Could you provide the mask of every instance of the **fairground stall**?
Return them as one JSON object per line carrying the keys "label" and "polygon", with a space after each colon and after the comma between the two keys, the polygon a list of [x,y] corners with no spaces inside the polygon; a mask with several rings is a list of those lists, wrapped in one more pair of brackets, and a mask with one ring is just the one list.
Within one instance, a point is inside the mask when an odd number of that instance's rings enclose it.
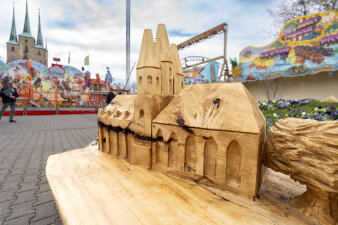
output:
{"label": "fairground stall", "polygon": [[177,46],[179,50],[202,41],[219,34],[224,34],[224,55],[210,59],[202,56],[192,56],[186,57],[181,60],[185,79],[185,85],[204,83],[225,82],[229,83],[236,82],[240,82],[244,84],[256,100],[277,99],[281,98],[294,99],[310,98],[323,99],[331,95],[338,96],[338,77],[337,73],[338,63],[338,13],[334,11],[328,11],[325,13],[317,13],[307,16],[303,16],[290,21],[285,24],[281,30],[280,35],[274,42],[262,47],[254,47],[250,46],[243,49],[239,55],[239,62],[235,59],[229,59],[232,66],[231,72],[227,69],[226,50],[227,41],[226,37],[227,31],[227,26],[225,23],[186,41]]}
{"label": "fairground stall", "polygon": [[255,98],[255,100],[276,99],[282,98],[293,99],[310,98],[323,99],[331,95],[338,96],[338,76],[337,72],[338,66],[338,13],[334,11],[327,11],[325,14],[321,13],[317,13],[307,16],[303,16],[286,23],[281,30],[280,36],[272,43],[262,47],[247,47],[240,52],[239,69],[239,73],[232,73],[232,78],[226,79],[226,82],[242,82]]}
{"label": "fairground stall", "polygon": [[[49,68],[42,64],[31,60],[17,60],[6,64],[0,61],[0,88],[10,80],[17,89],[19,94],[17,101],[18,113],[25,113],[28,111],[44,111],[53,114],[60,112],[79,110],[85,110],[94,111],[105,104],[105,98],[109,91],[112,91],[111,83],[107,79],[103,82],[97,73],[96,79],[91,79],[89,71],[83,72],[78,69],[68,65],[53,64]],[[107,74],[110,73],[108,69]]]}

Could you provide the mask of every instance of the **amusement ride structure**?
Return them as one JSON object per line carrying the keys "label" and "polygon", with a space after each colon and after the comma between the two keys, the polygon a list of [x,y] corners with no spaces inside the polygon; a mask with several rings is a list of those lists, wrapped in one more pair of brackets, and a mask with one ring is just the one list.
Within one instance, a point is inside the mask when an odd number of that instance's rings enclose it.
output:
{"label": "amusement ride structure", "polygon": [[[206,57],[202,56],[189,56],[181,59],[181,62],[183,70],[196,66],[205,64],[211,62],[217,62],[220,66],[221,69],[218,75],[218,80],[229,78],[230,74],[226,57],[227,49],[227,38],[228,26],[225,22],[219,25],[188,40],[178,45],[177,46],[178,50],[182,50],[191,46],[216,36],[216,35],[223,34],[223,55],[217,57],[211,58]],[[212,82],[216,82],[216,74],[211,72],[211,78]],[[194,64],[189,64],[192,62]]]}

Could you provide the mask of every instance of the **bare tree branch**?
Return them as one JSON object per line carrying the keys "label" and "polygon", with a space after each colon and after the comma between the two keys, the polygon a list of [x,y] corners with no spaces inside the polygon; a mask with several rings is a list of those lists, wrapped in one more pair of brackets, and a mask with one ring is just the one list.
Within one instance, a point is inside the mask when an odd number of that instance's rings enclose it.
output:
{"label": "bare tree branch", "polygon": [[337,8],[338,0],[283,0],[278,6],[276,10],[269,9],[267,10],[273,19],[273,25],[271,31],[262,31],[271,35],[271,33],[276,34],[276,38],[277,37],[282,26],[287,22],[298,17],[302,16],[309,15],[316,12],[325,12],[330,9],[333,10]]}

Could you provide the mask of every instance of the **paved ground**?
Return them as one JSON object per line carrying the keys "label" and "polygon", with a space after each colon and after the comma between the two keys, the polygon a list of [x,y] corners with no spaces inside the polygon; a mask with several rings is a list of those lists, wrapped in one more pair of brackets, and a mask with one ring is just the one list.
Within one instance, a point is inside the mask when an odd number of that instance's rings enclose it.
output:
{"label": "paved ground", "polygon": [[62,224],[45,175],[46,161],[50,155],[74,149],[85,147],[97,137],[97,115],[93,114],[84,114],[86,115],[34,116],[18,116],[14,118],[18,123],[8,123],[8,116],[2,117],[0,123],[0,224],[5,225],[24,225],[28,224],[37,225]]}

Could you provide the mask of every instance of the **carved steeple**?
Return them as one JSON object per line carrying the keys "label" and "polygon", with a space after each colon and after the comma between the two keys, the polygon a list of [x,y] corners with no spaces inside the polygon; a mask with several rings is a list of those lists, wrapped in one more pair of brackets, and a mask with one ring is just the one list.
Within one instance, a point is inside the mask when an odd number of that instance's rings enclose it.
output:
{"label": "carved steeple", "polygon": [[27,0],[26,1],[26,10],[25,19],[23,33],[19,35],[22,36],[32,38],[34,37],[31,34],[30,24],[28,10],[28,5]]}
{"label": "carved steeple", "polygon": [[160,68],[160,65],[157,54],[153,37],[152,31],[149,29],[145,29],[144,31],[141,48],[138,62],[137,67],[137,69],[147,67]]}
{"label": "carved steeple", "polygon": [[39,10],[38,25],[38,32],[37,39],[35,47],[41,48],[45,48],[43,46],[43,41],[41,29],[40,14],[40,8]]}
{"label": "carved steeple", "polygon": [[13,13],[12,24],[11,29],[10,38],[8,43],[13,44],[18,44],[17,39],[16,25],[15,21],[15,17],[14,2],[13,5]]}
{"label": "carved steeple", "polygon": [[159,24],[157,28],[156,39],[156,43],[161,62],[172,62],[171,49],[168,36],[165,25],[163,24]]}

